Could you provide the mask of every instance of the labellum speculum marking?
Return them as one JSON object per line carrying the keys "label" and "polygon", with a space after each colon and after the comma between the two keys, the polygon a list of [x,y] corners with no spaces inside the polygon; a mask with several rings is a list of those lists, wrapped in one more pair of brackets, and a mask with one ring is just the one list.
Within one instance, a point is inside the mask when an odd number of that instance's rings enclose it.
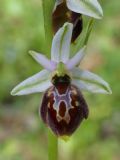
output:
{"label": "labellum speculum marking", "polygon": [[55,33],[60,29],[58,28],[62,27],[65,22],[69,22],[73,24],[73,30],[71,42],[74,42],[80,34],[82,31],[83,26],[82,15],[78,13],[76,13],[68,9],[66,5],[66,2],[62,2],[64,3],[59,4],[56,8],[52,15],[52,21],[54,34]]}
{"label": "labellum speculum marking", "polygon": [[45,93],[43,97],[43,99],[41,107],[41,116],[43,120],[52,130],[57,136],[68,136],[72,134],[77,128],[85,117],[85,120],[88,116],[88,107],[80,91],[76,86],[72,85],[71,86],[71,81],[69,76],[68,75],[60,76],[55,75],[52,79],[53,86],[48,89]]}

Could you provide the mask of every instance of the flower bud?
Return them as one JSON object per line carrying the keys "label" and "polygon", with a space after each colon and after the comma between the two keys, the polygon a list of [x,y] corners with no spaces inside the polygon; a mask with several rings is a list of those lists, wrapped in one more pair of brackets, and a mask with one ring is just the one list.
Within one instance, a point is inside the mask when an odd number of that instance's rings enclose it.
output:
{"label": "flower bud", "polygon": [[54,34],[58,31],[60,27],[62,27],[65,22],[69,22],[73,24],[73,32],[71,42],[74,42],[80,34],[82,32],[83,24],[82,19],[82,15],[78,13],[76,13],[68,9],[66,5],[66,2],[64,2],[62,3],[56,7],[56,8],[52,15],[52,22]]}

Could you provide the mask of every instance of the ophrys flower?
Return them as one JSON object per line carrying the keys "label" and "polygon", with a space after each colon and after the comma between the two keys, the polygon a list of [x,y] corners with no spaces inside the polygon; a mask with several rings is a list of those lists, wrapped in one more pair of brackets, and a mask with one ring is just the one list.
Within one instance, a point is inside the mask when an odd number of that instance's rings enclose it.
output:
{"label": "ophrys flower", "polygon": [[73,24],[73,31],[72,35],[71,42],[74,42],[78,37],[81,33],[83,28],[83,21],[82,14],[83,16],[85,15],[94,18],[98,19],[102,18],[103,14],[102,8],[97,0],[56,0],[56,1],[52,16],[52,20],[53,30],[55,34],[61,26],[62,27],[65,22],[68,22]]}
{"label": "ophrys flower", "polygon": [[111,90],[107,82],[98,76],[86,70],[83,70],[77,67],[80,62],[85,54],[85,46],[75,54],[76,55],[69,60],[70,52],[70,45],[73,27],[72,23],[65,23],[63,27],[59,29],[59,30],[56,34],[53,39],[51,51],[51,60],[39,53],[32,51],[29,52],[35,60],[39,63],[45,68],[41,71],[33,76],[27,79],[14,88],[11,93],[13,95],[25,95],[38,92],[45,92],[43,98],[41,106],[41,110],[40,110],[43,121],[51,128],[56,135],[60,136],[71,135],[76,129],[80,123],[83,119],[88,117],[88,107],[81,93],[81,89],[95,93],[99,93],[110,94]]}

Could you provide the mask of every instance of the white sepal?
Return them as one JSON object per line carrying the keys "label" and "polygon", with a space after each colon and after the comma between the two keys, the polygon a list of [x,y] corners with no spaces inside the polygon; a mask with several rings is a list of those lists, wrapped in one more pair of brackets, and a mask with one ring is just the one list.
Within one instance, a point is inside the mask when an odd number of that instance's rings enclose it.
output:
{"label": "white sepal", "polygon": [[99,19],[102,18],[103,14],[102,8],[101,7],[98,1],[96,0],[66,0],[67,2],[67,7],[74,12],[81,13],[81,14],[89,16],[95,18]]}
{"label": "white sepal", "polygon": [[57,62],[57,63],[61,62],[66,63],[68,61],[70,52],[70,45],[72,33],[73,25],[70,23],[65,23],[63,27],[61,27],[55,35],[53,39],[51,53],[51,60]]}
{"label": "white sepal", "polygon": [[30,77],[22,82],[18,85],[11,91],[11,95],[25,95],[38,92],[43,92],[51,86],[52,84],[49,79],[50,79],[49,76],[50,76],[50,72],[46,70],[42,70],[42,71],[36,74],[31,77]]}
{"label": "white sepal", "polygon": [[71,70],[72,75],[73,77],[73,81],[72,83],[78,86],[80,89],[89,91],[95,93],[111,94],[112,92],[109,86],[109,84],[100,77],[97,75],[86,70],[82,70],[78,68],[75,68]]}

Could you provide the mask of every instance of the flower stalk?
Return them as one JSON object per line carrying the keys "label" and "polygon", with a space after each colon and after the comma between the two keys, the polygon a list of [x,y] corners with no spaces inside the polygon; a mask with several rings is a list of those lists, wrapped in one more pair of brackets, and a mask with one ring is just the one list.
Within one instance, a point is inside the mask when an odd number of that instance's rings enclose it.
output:
{"label": "flower stalk", "polygon": [[56,136],[52,133],[50,129],[48,129],[48,160],[57,160],[58,158],[58,140],[57,136]]}
{"label": "flower stalk", "polygon": [[[46,50],[47,54],[49,54],[51,49],[52,39],[53,39],[52,24],[52,13],[55,2],[55,0],[43,0],[42,2],[43,10],[44,26],[45,34],[45,38]],[[48,129],[48,160],[57,160],[58,156],[58,139],[55,135],[54,136],[51,132],[49,128]]]}
{"label": "flower stalk", "polygon": [[52,42],[53,35],[52,28],[52,14],[55,2],[55,0],[43,0],[42,3],[43,13],[44,23],[45,37],[45,43],[46,45],[45,46],[48,53],[50,53],[51,46]]}

